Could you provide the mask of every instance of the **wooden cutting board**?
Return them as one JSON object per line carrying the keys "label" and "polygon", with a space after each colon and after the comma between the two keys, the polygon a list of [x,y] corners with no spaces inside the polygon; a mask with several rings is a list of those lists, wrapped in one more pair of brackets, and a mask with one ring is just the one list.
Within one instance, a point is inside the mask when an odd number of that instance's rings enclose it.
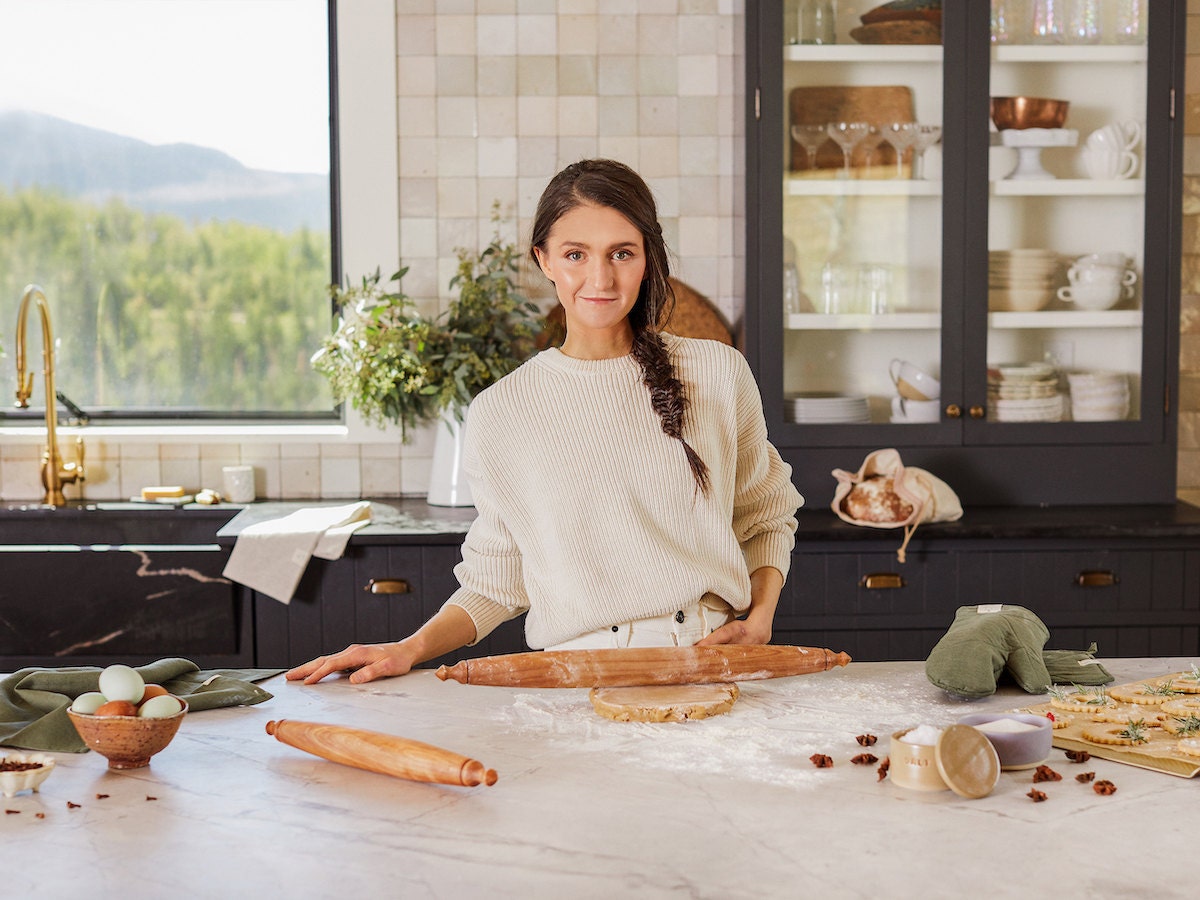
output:
{"label": "wooden cutting board", "polygon": [[[882,128],[893,122],[915,122],[913,91],[909,86],[889,85],[885,86],[808,86],[794,88],[789,95],[790,124],[819,125],[841,121],[855,121],[866,122]],[[817,168],[840,168],[845,163],[841,149],[831,138],[817,150]],[[793,172],[811,168],[803,146],[794,140],[790,140],[790,167]],[[890,145],[882,144],[871,155],[872,165],[895,165],[895,154]],[[861,166],[866,162],[866,153],[855,153],[852,165]]]}

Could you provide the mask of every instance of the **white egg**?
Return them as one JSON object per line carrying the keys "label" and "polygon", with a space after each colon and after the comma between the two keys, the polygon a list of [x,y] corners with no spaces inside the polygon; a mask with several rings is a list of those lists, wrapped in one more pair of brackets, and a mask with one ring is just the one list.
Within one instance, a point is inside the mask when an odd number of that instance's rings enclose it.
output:
{"label": "white egg", "polygon": [[135,704],[139,703],[143,697],[145,684],[143,679],[137,671],[126,665],[117,664],[106,667],[99,675],[99,691],[109,700],[126,700]]}
{"label": "white egg", "polygon": [[180,712],[182,708],[180,701],[172,695],[159,695],[146,700],[138,709],[137,716],[149,718],[164,718],[172,716]]}
{"label": "white egg", "polygon": [[76,712],[89,715],[95,712],[97,708],[107,702],[107,698],[102,693],[96,692],[87,692],[78,696],[71,705],[71,709]]}

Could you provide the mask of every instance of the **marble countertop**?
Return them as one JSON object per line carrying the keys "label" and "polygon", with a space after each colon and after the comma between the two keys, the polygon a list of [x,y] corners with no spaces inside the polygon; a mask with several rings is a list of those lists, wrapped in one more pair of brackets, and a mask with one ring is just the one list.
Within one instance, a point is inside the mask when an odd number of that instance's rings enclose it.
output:
{"label": "marble countertop", "polygon": [[[1031,772],[1004,772],[993,794],[978,800],[910,791],[877,778],[875,766],[852,766],[858,733],[878,734],[883,758],[891,731],[920,724],[945,725],[970,712],[1009,709],[1039,700],[1008,686],[986,701],[957,702],[927,682],[920,663],[857,663],[826,673],[743,684],[743,696],[727,716],[678,724],[616,723],[596,716],[584,690],[507,689],[438,682],[430,670],[359,687],[338,678],[310,688],[275,678],[263,683],[276,697],[258,706],[190,713],[175,740],[144,769],[112,773],[98,754],[57,754],[57,768],[38,793],[5,798],[1,824],[6,858],[5,896],[158,898],[279,896],[512,897],[964,897],[1194,896],[1190,873],[1199,782],[1097,759],[1074,765],[1055,749],[1049,761],[1064,780],[1043,785],[1048,801],[1030,801]],[[281,718],[338,724],[402,735],[474,757],[500,774],[494,787],[461,788],[409,782],[332,763],[278,742],[264,732],[267,721]],[[1121,682],[1187,668],[1193,659],[1105,660]],[[1085,769],[1117,784],[1117,793],[1103,797],[1072,777]],[[831,755],[835,766],[818,770],[808,759],[814,752]]]}

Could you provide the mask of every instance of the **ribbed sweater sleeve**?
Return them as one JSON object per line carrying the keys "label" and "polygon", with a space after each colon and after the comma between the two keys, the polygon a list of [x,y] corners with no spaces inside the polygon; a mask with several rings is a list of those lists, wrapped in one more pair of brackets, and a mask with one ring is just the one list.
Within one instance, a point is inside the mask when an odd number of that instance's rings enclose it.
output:
{"label": "ribbed sweater sleeve", "polygon": [[750,603],[749,572],[768,564],[787,574],[796,525],[795,510],[804,502],[790,482],[790,470],[768,441],[758,390],[745,359],[735,350],[717,342],[667,338],[672,359],[690,400],[683,433],[710,469],[710,492],[699,493],[679,442],[664,435],[634,359],[580,360],[549,349],[474,398],[468,415],[465,462],[478,514],[463,544],[463,561],[454,569],[461,586],[446,602],[464,608],[475,623],[478,641],[502,622],[527,611],[526,636],[530,647],[545,647],[597,628],[674,611],[711,591],[742,612]]}

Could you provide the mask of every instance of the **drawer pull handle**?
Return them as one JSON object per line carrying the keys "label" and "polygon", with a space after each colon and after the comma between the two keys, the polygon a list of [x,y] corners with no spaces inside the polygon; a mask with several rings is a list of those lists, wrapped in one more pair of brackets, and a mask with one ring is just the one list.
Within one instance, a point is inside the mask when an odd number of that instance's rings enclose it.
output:
{"label": "drawer pull handle", "polygon": [[1119,583],[1119,578],[1110,570],[1085,570],[1078,573],[1075,579],[1076,585],[1084,588],[1107,587],[1113,586]]}
{"label": "drawer pull handle", "polygon": [[400,594],[409,593],[411,589],[409,583],[403,579],[392,579],[371,579],[364,588],[365,591],[374,594]]}
{"label": "drawer pull handle", "polygon": [[869,590],[890,589],[899,589],[907,586],[902,576],[896,573],[873,573],[862,576],[858,585]]}

